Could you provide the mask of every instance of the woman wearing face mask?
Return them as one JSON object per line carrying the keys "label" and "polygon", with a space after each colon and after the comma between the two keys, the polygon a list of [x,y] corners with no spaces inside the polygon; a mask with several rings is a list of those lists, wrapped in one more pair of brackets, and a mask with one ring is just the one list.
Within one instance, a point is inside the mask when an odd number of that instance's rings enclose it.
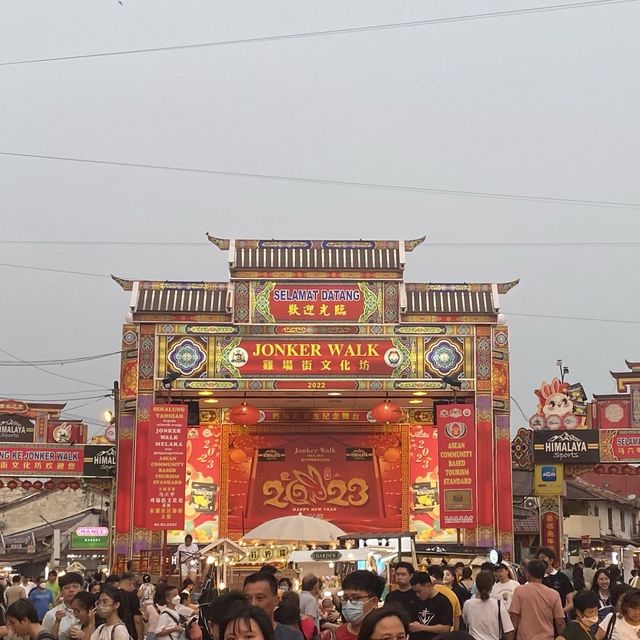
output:
{"label": "woman wearing face mask", "polygon": [[613,613],[608,616],[601,622],[596,635],[596,640],[638,640],[640,632],[640,590],[636,589],[632,589],[624,594],[620,602],[620,613]]}
{"label": "woman wearing face mask", "polygon": [[280,590],[282,593],[291,591],[292,589],[292,583],[290,579],[285,577],[279,580],[278,586]]}
{"label": "woman wearing face mask", "polygon": [[600,569],[595,573],[592,585],[592,589],[598,597],[599,601],[599,608],[598,617],[600,622],[612,612],[613,608],[611,600],[610,587],[610,579],[606,570],[604,569]]}
{"label": "woman wearing face mask", "polygon": [[181,622],[176,607],[180,602],[180,598],[177,588],[167,584],[165,591],[166,608],[162,612],[159,617],[156,629],[156,639],[169,640],[179,640],[183,634],[184,626]]}
{"label": "woman wearing face mask", "polygon": [[596,637],[593,630],[597,628],[599,603],[598,597],[593,590],[581,590],[573,595],[572,602],[576,617],[574,621],[569,622],[563,632],[556,640],[592,640]]}
{"label": "woman wearing face mask", "polygon": [[122,621],[119,615],[119,608],[121,604],[121,594],[120,590],[106,584],[101,587],[101,592],[98,599],[96,612],[105,622],[96,629],[91,636],[91,640],[129,640],[129,633],[126,626]]}

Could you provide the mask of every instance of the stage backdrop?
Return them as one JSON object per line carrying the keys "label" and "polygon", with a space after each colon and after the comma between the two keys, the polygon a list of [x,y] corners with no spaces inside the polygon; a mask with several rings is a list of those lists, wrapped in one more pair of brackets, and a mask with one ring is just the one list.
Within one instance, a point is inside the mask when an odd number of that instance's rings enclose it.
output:
{"label": "stage backdrop", "polygon": [[374,428],[364,426],[336,427],[326,426],[274,427],[265,434],[265,429],[230,427],[222,453],[228,463],[223,469],[222,484],[228,487],[221,510],[221,534],[239,537],[261,523],[274,518],[301,513],[329,520],[347,532],[400,531],[407,527],[408,483],[408,439],[397,426]]}

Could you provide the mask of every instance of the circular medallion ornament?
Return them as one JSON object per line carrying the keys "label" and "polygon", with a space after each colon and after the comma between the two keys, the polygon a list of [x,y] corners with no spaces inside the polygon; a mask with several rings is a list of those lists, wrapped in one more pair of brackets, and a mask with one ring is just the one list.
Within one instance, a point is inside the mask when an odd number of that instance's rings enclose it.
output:
{"label": "circular medallion ornament", "polygon": [[604,415],[607,421],[611,423],[618,423],[623,419],[624,415],[624,410],[621,405],[616,403],[606,405],[604,412]]}
{"label": "circular medallion ornament", "polygon": [[562,422],[560,417],[554,414],[551,415],[546,418],[546,425],[548,429],[553,430],[559,430]]}
{"label": "circular medallion ornament", "polygon": [[562,425],[565,429],[570,430],[576,429],[579,423],[579,419],[577,415],[571,412],[562,418]]}
{"label": "circular medallion ornament", "polygon": [[384,355],[384,360],[387,366],[394,368],[398,366],[402,360],[402,356],[400,352],[397,348],[391,348],[386,351]]}
{"label": "circular medallion ornament", "polygon": [[169,352],[168,359],[175,369],[184,375],[188,375],[194,372],[202,366],[206,359],[206,354],[200,345],[188,338],[176,344]]}
{"label": "circular medallion ornament", "polygon": [[541,430],[545,428],[546,424],[544,415],[540,414],[536,414],[530,418],[529,422],[529,426],[534,430]]}

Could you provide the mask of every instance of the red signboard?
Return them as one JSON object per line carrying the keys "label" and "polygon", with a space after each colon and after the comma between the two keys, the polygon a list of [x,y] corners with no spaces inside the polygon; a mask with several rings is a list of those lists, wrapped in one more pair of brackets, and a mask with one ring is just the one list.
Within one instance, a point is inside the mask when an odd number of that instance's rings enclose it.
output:
{"label": "red signboard", "polygon": [[442,527],[473,528],[477,527],[476,450],[476,436],[474,406],[469,404],[438,405],[437,415],[439,466],[440,518]]}
{"label": "red signboard", "polygon": [[74,443],[78,444],[86,442],[87,426],[80,421],[68,421],[50,420],[47,424],[47,443],[65,444]]}
{"label": "red signboard", "polygon": [[84,448],[73,446],[56,447],[50,446],[20,446],[4,444],[0,451],[0,474],[7,475],[21,474],[30,476],[45,475],[82,475],[84,462]]}
{"label": "red signboard", "polygon": [[410,357],[412,343],[406,339],[394,338],[381,339],[369,338],[344,340],[326,339],[311,340],[234,338],[222,349],[220,366],[222,377],[312,377],[316,376],[357,378],[378,377],[408,377],[413,374]]}
{"label": "red signboard", "polygon": [[640,463],[640,429],[625,429],[621,430],[599,430],[600,444],[600,462],[613,462]]}
{"label": "red signboard", "polygon": [[540,541],[542,547],[549,547],[554,550],[557,558],[561,557],[562,544],[560,532],[561,531],[562,501],[561,496],[546,496],[541,499],[540,508]]}
{"label": "red signboard", "polygon": [[148,441],[148,467],[149,473],[147,483],[147,528],[152,530],[181,529],[184,525],[184,509],[186,462],[187,420],[187,405],[152,405],[150,413]]}
{"label": "red signboard", "polygon": [[185,512],[184,525],[177,530],[172,530],[167,533],[167,541],[171,544],[179,544],[183,542],[185,533],[191,534],[195,543],[204,544],[219,538],[218,531],[220,480],[220,462],[221,426],[202,425],[196,428],[190,428],[188,433],[186,461]]}
{"label": "red signboard", "polygon": [[[310,321],[333,322],[363,322],[366,317],[365,297],[367,293],[363,284],[281,284],[270,281],[256,299],[256,314],[272,322],[306,322]],[[373,294],[373,311],[377,310],[376,298]]]}
{"label": "red signboard", "polygon": [[225,493],[227,503],[221,514],[227,520],[220,535],[239,536],[261,523],[274,518],[301,513],[329,520],[347,532],[403,530],[407,500],[403,471],[407,463],[407,453],[402,444],[399,428],[375,433],[368,428],[357,433],[319,427],[305,427],[304,431],[292,427],[290,431],[268,432],[249,434],[239,432],[230,434],[228,451],[229,479]]}

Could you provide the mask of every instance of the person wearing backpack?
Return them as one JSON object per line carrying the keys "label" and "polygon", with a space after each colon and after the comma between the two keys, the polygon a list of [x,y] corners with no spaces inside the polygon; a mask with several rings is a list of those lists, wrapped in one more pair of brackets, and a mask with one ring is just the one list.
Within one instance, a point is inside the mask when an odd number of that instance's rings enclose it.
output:
{"label": "person wearing backpack", "polygon": [[56,640],[50,631],[44,630],[38,619],[38,613],[33,604],[28,599],[19,599],[7,608],[6,619],[8,624],[13,630],[16,635],[21,637],[26,640]]}
{"label": "person wearing backpack", "polygon": [[171,585],[167,585],[165,592],[166,607],[159,617],[156,629],[156,640],[179,640],[183,638],[184,626],[180,621],[179,615],[175,607],[180,604],[180,598],[177,588]]}
{"label": "person wearing backpack", "polygon": [[123,596],[121,590],[105,584],[102,587],[97,603],[96,614],[106,622],[98,626],[91,636],[91,640],[130,640],[129,632],[126,626],[120,617],[119,610]]}

